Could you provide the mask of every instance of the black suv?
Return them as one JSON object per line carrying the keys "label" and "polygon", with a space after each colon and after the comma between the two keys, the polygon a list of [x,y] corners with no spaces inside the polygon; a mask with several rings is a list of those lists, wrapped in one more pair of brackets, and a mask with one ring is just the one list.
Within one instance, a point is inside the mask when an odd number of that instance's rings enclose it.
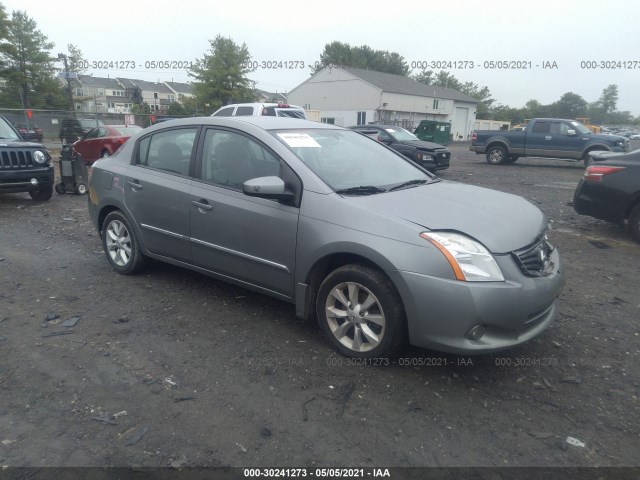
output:
{"label": "black suv", "polygon": [[421,140],[413,134],[401,127],[386,125],[362,125],[358,126],[351,126],[350,128],[374,139],[388,146],[397,152],[402,154],[422,167],[432,172],[448,169],[450,160],[450,151],[445,147],[436,143]]}
{"label": "black suv", "polygon": [[4,117],[0,116],[0,193],[9,193],[28,192],[35,201],[48,201],[52,196],[54,181],[54,169],[51,162],[51,156],[42,144],[24,141],[18,132]]}

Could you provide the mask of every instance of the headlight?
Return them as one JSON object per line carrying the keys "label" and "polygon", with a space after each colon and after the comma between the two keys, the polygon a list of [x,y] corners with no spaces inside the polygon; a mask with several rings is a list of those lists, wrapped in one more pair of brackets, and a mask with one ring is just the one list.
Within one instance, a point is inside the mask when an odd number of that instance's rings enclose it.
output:
{"label": "headlight", "polygon": [[504,277],[499,267],[490,252],[481,244],[461,234],[448,232],[424,232],[419,235],[431,243],[442,252],[454,271],[456,279],[464,281],[504,281]]}
{"label": "headlight", "polygon": [[33,157],[37,164],[43,164],[45,163],[47,159],[45,154],[41,151],[38,150],[33,153]]}

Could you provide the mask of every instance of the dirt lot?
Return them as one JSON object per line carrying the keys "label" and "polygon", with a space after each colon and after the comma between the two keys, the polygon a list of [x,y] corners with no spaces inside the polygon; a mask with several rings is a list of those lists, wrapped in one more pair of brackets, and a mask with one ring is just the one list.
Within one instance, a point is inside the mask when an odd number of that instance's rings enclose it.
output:
{"label": "dirt lot", "polygon": [[[110,270],[98,237],[88,218],[86,197],[56,195],[46,204],[33,203],[26,194],[2,195],[0,206],[0,466],[640,466],[640,305],[639,282],[640,249],[620,227],[577,215],[569,204],[584,165],[543,159],[522,159],[512,166],[489,166],[482,157],[471,154],[465,144],[452,145],[452,167],[440,177],[522,195],[540,207],[552,221],[551,241],[560,249],[568,277],[557,322],[541,337],[515,350],[481,357],[457,357],[413,348],[388,365],[357,365],[331,351],[315,323],[297,320],[293,306],[181,269],[155,262],[139,276],[123,277]],[[584,446],[567,444],[567,436],[577,438]],[[78,321],[74,327],[62,326],[67,320]]]}

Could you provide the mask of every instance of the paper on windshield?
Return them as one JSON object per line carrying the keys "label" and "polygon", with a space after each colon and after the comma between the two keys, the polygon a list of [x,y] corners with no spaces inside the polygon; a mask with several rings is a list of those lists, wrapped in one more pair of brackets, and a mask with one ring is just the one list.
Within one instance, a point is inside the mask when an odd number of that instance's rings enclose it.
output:
{"label": "paper on windshield", "polygon": [[297,133],[279,133],[277,134],[289,147],[296,148],[300,147],[309,148],[321,148],[321,145],[316,142],[311,136],[307,134]]}

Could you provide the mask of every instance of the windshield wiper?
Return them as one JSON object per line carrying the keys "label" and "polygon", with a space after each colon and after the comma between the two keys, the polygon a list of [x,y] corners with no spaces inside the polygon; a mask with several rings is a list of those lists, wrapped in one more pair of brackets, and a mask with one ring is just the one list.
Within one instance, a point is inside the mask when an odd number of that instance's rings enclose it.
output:
{"label": "windshield wiper", "polygon": [[425,184],[425,183],[429,182],[429,179],[413,179],[415,180],[410,180],[406,182],[402,183],[391,188],[389,191],[392,191],[410,186],[415,185]]}
{"label": "windshield wiper", "polygon": [[354,187],[346,188],[344,189],[336,190],[336,193],[341,194],[360,194],[365,195],[370,194],[381,193],[386,191],[386,189],[374,186],[356,186]]}

